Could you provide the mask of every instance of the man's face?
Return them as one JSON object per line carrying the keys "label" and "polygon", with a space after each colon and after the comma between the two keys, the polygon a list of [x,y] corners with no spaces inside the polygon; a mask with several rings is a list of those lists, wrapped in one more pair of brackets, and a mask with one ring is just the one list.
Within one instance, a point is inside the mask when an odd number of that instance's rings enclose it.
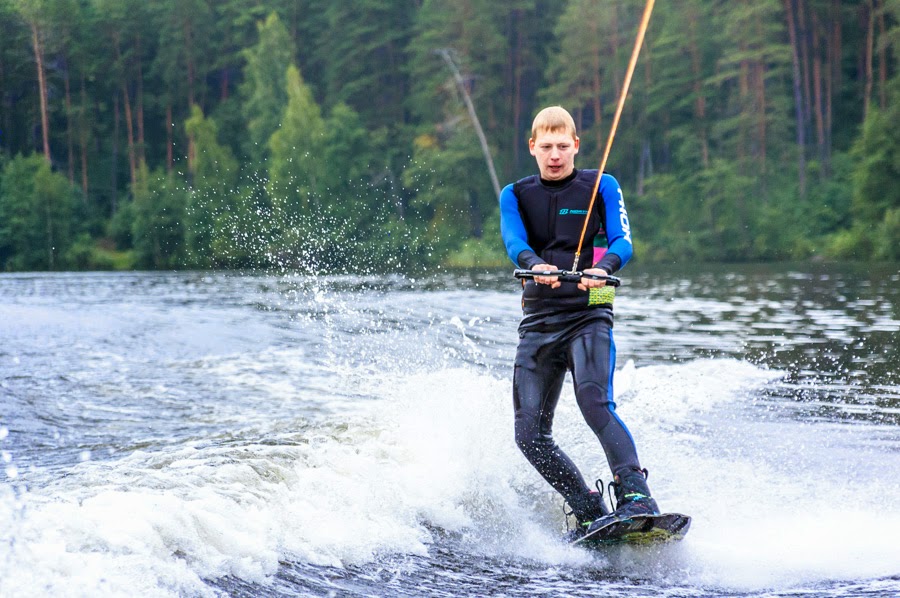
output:
{"label": "man's face", "polygon": [[542,179],[552,181],[564,179],[574,171],[574,156],[578,153],[579,139],[566,132],[544,132],[538,134],[536,139],[529,139],[530,152],[536,159]]}

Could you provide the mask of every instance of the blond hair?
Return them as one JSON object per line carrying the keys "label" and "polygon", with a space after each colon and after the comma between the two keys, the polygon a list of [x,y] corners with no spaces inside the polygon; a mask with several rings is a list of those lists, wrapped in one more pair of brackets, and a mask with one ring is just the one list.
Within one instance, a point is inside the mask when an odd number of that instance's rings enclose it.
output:
{"label": "blond hair", "polygon": [[551,106],[541,110],[535,117],[532,126],[531,139],[535,140],[540,133],[567,133],[576,139],[576,129],[574,121],[569,112],[560,106]]}

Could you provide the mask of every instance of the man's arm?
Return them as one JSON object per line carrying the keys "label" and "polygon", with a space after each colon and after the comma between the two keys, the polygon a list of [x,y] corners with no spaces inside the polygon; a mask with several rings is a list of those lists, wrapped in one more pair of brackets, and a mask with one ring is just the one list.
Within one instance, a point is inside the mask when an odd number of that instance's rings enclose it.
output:
{"label": "man's arm", "polygon": [[500,213],[501,235],[507,251],[508,256],[512,262],[520,268],[531,269],[536,265],[545,263],[530,246],[527,241],[527,233],[518,208],[518,199],[513,191],[513,185],[511,184],[503,188],[500,195]]}
{"label": "man's arm", "polygon": [[633,254],[633,249],[630,226],[622,192],[618,182],[612,175],[603,173],[599,192],[604,201],[606,216],[606,224],[605,228],[608,242],[608,248],[606,254],[593,267],[604,270],[607,274],[612,274],[619,270],[629,261]]}

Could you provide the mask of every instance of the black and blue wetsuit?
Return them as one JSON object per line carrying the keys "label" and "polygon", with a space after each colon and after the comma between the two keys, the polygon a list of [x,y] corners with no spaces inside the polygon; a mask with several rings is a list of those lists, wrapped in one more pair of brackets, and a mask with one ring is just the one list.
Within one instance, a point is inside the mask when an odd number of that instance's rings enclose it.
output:
{"label": "black and blue wetsuit", "polygon": [[[613,475],[640,469],[633,437],[616,413],[613,398],[613,377],[615,365],[615,346],[612,335],[613,315],[611,299],[599,289],[579,290],[576,283],[564,282],[556,289],[527,280],[523,288],[523,318],[518,329],[520,338],[515,361],[514,384],[515,434],[517,445],[536,469],[559,492],[567,498],[590,491],[577,467],[552,439],[552,422],[566,372],[572,372],[576,399],[583,416],[601,443]],[[575,170],[567,179],[550,182],[533,175],[503,188],[500,198],[501,232],[509,257],[520,268],[530,268],[544,262],[566,270],[572,266],[597,174],[597,170]],[[631,232],[621,190],[614,176],[604,173],[588,224],[578,270],[597,267],[611,274],[625,265],[632,255]],[[592,243],[596,236],[605,237],[607,251],[594,254]]]}

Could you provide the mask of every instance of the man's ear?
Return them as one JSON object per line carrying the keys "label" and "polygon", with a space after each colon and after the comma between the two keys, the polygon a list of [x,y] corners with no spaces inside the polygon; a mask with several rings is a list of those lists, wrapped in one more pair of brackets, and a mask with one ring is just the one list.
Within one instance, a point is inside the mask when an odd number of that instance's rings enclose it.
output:
{"label": "man's ear", "polygon": [[529,150],[531,154],[531,155],[535,155],[535,139],[533,138],[529,138],[528,142]]}
{"label": "man's ear", "polygon": [[574,139],[574,148],[575,152],[573,153],[578,153],[578,152],[580,145],[580,138],[576,135]]}

